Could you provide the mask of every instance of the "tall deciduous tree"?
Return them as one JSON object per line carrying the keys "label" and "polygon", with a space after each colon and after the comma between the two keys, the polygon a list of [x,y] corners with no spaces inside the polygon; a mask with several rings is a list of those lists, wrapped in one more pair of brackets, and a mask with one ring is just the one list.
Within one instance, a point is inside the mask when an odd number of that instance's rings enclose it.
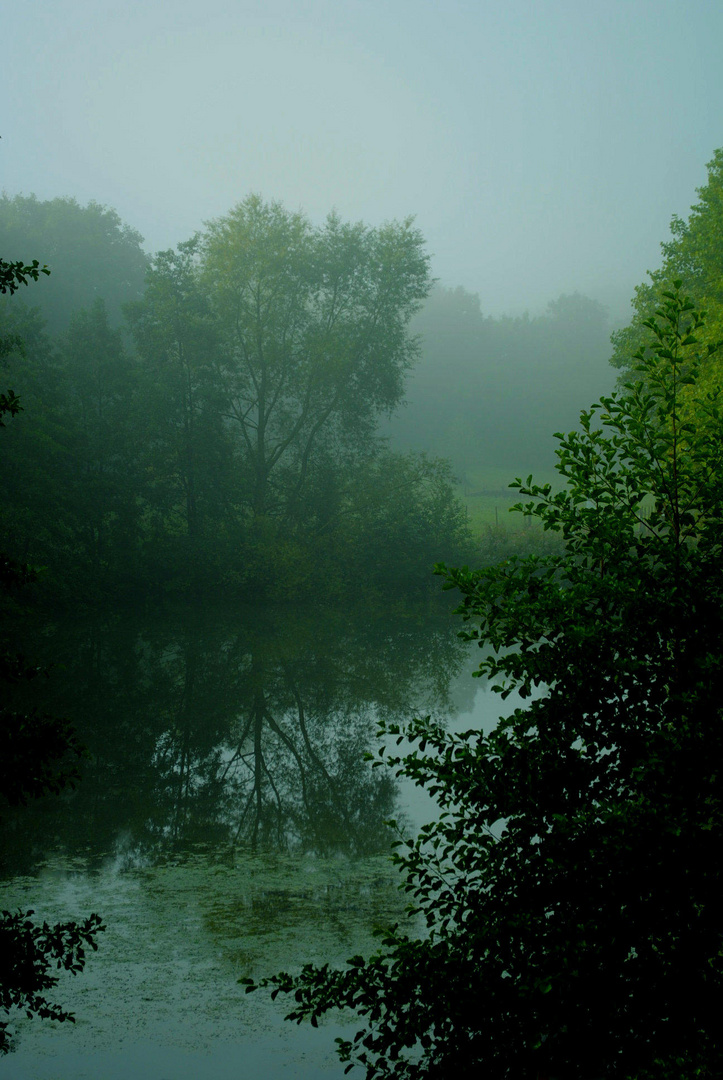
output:
{"label": "tall deciduous tree", "polygon": [[401,400],[404,376],[417,352],[407,330],[408,321],[429,289],[429,268],[420,233],[407,221],[373,229],[360,224],[345,224],[333,213],[322,227],[313,227],[306,217],[252,195],[223,217],[209,224],[203,240],[202,276],[224,340],[227,419],[236,431],[239,461],[239,498],[254,525],[272,520],[292,529],[302,519],[304,498],[311,477],[333,447],[337,462],[371,452],[377,416],[392,409]]}
{"label": "tall deciduous tree", "polygon": [[621,1078],[719,1077],[723,1069],[723,924],[721,919],[723,820],[723,416],[720,391],[703,396],[691,421],[681,418],[681,391],[691,392],[710,351],[698,342],[702,320],[676,281],[647,325],[651,345],[636,356],[642,378],[582,414],[580,429],[560,439],[558,468],[567,485],[562,491],[517,481],[529,502],[519,508],[565,538],[563,556],[509,560],[481,572],[440,568],[448,586],[462,590],[466,636],[488,650],[480,666],[504,697],[513,689],[528,700],[489,732],[450,735],[427,719],[386,730],[417,744],[392,764],[436,795],[442,816],[400,847],[397,857],[417,911],[426,918],[426,935],[389,930],[376,956],[353,958],[344,971],[306,966],[300,974],[273,977],[274,990],[296,994],[291,1017],[316,1019],[332,1007],[350,1007],[367,1023],[353,1042],[341,1042],[342,1057],[366,1065],[366,1077]]}

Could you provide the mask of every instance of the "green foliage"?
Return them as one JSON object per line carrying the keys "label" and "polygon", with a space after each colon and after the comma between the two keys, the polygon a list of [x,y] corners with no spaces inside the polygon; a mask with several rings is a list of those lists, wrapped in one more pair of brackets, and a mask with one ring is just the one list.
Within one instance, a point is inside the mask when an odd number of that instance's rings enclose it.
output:
{"label": "green foliage", "polygon": [[222,547],[217,541],[227,536],[228,504],[231,498],[231,442],[225,424],[226,402],[219,373],[221,358],[217,329],[212,319],[209,302],[200,286],[198,271],[198,236],[171,250],[157,253],[148,271],[144,301],[125,307],[139,359],[139,391],[142,404],[136,415],[136,440],[141,474],[139,492],[142,498],[147,541],[144,545],[146,556],[170,568],[175,589],[212,583]]}
{"label": "green foliage", "polygon": [[0,393],[0,426],[5,426],[5,421],[1,418],[6,415],[13,417],[17,415],[22,409],[18,395],[12,390],[7,390],[9,391]]}
{"label": "green foliage", "polygon": [[493,566],[513,556],[548,555],[559,554],[564,548],[564,541],[559,534],[543,530],[538,522],[526,516],[521,522],[518,517],[511,528],[508,524],[487,525],[477,543],[476,561],[478,566],[483,567]]}
{"label": "green foliage", "polygon": [[284,529],[296,529],[305,516],[304,498],[317,470],[323,470],[331,453],[341,463],[369,456],[379,415],[390,412],[401,400],[406,373],[417,353],[406,326],[429,289],[429,258],[424,254],[422,237],[409,220],[375,229],[344,223],[332,213],[322,228],[314,228],[305,216],[251,195],[224,217],[210,223],[203,239],[201,275],[224,346],[223,379],[227,405],[224,414],[234,429],[240,479],[238,498],[251,519],[270,518],[279,521]]}
{"label": "green foliage", "polygon": [[[229,594],[282,599],[356,591],[362,578],[372,592],[417,590],[437,557],[470,557],[465,515],[454,495],[452,475],[440,464],[389,453],[378,433],[379,419],[397,407],[418,348],[408,324],[429,289],[429,267],[421,236],[409,220],[373,229],[332,216],[319,228],[302,215],[252,196],[188,241],[147,261],[145,286],[132,289],[140,239],[110,212],[65,201],[0,200],[0,225],[29,243],[42,222],[79,271],[85,291],[66,297],[63,320],[17,303],[0,304],[10,391],[5,396],[5,469],[0,479],[0,526],[5,550],[18,560],[29,554],[47,568],[42,585],[49,597],[75,603],[82,596]],[[113,316],[124,299],[129,336],[124,340]],[[32,423],[11,424],[21,401]],[[102,275],[90,256],[108,257]]]}
{"label": "green foliage", "polygon": [[[0,761],[0,805],[17,806],[48,792],[57,792],[77,778],[75,760],[82,755],[82,748],[71,726],[64,720],[41,711],[34,705],[24,706],[22,688],[42,674],[42,669],[30,664],[6,642],[0,641],[0,684],[3,690],[0,718],[2,738]],[[82,923],[36,924],[30,919],[34,911],[11,913],[3,910],[0,914],[0,1008],[7,1016],[12,1008],[24,1009],[28,1017],[38,1016],[59,1021],[74,1020],[73,1015],[47,1000],[43,993],[57,984],[58,979],[51,971],[53,965],[77,973],[83,970],[86,945],[96,950],[95,936],[104,928],[98,915],[93,913]],[[5,594],[11,594],[37,578],[37,572],[26,563],[0,553],[0,583]],[[37,260],[29,266],[0,260],[0,289],[12,294],[27,277],[37,280],[40,272]],[[19,398],[10,390],[0,401],[0,414],[16,415],[20,411]],[[0,1020],[0,1055],[13,1048],[9,1021]]]}
{"label": "green foliage", "polygon": [[328,495],[323,502],[331,512],[319,530],[320,537],[330,535],[335,541],[330,553],[330,561],[341,560],[343,577],[349,590],[359,581],[364,581],[366,593],[387,597],[397,591],[408,597],[426,590],[429,572],[440,557],[463,561],[473,556],[474,550],[463,505],[456,497],[450,464],[442,459],[432,459],[423,454],[400,454],[387,449],[380,452],[353,473],[346,488],[338,496],[336,511]]}
{"label": "green foliage", "polygon": [[104,301],[98,298],[89,309],[74,312],[67,333],[60,340],[60,364],[64,392],[62,405],[64,494],[63,501],[70,520],[66,542],[76,557],[82,558],[88,587],[98,590],[107,578],[128,572],[139,529],[137,498],[139,486],[138,448],[136,444],[135,403],[138,382],[135,366],[124,350],[120,331],[111,328]]}
{"label": "green foliage", "polygon": [[[632,304],[633,316],[629,325],[613,334],[612,341],[615,349],[611,362],[623,371],[625,379],[630,368],[630,360],[646,340],[646,324],[663,298],[663,292],[671,280],[680,279],[685,289],[697,297],[699,305],[706,310],[706,324],[702,329],[707,343],[714,344],[723,340],[723,198],[723,148],[717,150],[708,165],[707,184],[696,190],[700,200],[692,206],[687,221],[675,215],[671,222],[671,239],[661,244],[663,259],[660,268],[648,272],[649,282],[637,286]],[[704,383],[709,376],[713,384],[720,381],[720,358],[701,372]]]}
{"label": "green foliage", "polygon": [[451,736],[427,718],[381,730],[410,748],[376,758],[432,792],[442,813],[414,839],[399,839],[396,857],[417,918],[424,918],[426,933],[392,927],[372,958],[353,957],[343,971],[313,966],[261,982],[295,998],[289,1017],[314,1023],[331,1008],[351,1008],[366,1026],[340,1049],[342,1059],[364,1065],[367,1077],[581,1077],[640,1078],[717,1077],[723,1068],[720,1015],[723,998],[723,930],[720,919],[723,827],[723,417],[719,392],[706,392],[692,421],[681,414],[681,392],[692,393],[708,348],[699,346],[703,318],[675,281],[648,323],[651,345],[636,358],[643,377],[583,412],[579,429],[559,438],[558,468],[567,485],[561,490],[520,480],[521,510],[564,539],[563,553],[510,559],[487,570],[437,568],[447,587],[461,590],[465,637],[485,647],[479,673],[489,675],[503,700],[514,690],[523,701],[487,735],[475,730]]}
{"label": "green foliage", "polygon": [[[31,910],[26,912],[0,912],[0,953],[3,957],[2,966],[3,977],[0,983],[0,1007],[7,1015],[13,1007],[25,1011],[28,1017],[36,1016],[58,1022],[68,1021],[75,1022],[74,1015],[56,1004],[48,1001],[45,992],[58,984],[58,976],[53,973],[53,969],[62,969],[75,974],[82,972],[85,962],[85,948],[97,949],[96,936],[104,927],[99,916],[94,913],[81,923],[37,924],[30,917],[35,913]],[[0,1053],[7,1052],[11,1047],[10,1021],[0,1021]]]}
{"label": "green foliage", "polygon": [[15,298],[0,304],[3,329],[19,342],[8,353],[5,359],[6,376],[23,414],[22,421],[16,418],[7,423],[2,440],[3,469],[0,474],[0,548],[13,558],[52,568],[39,582],[38,594],[45,592],[52,580],[57,585],[63,574],[68,587],[75,576],[76,567],[73,558],[72,486],[69,481],[73,466],[72,445],[76,422],[66,404],[66,389],[55,351],[45,331],[38,311],[27,307]]}
{"label": "green foliage", "polygon": [[46,266],[41,267],[37,259],[27,265],[22,261],[8,262],[3,259],[0,263],[0,292],[4,294],[8,293],[13,294],[21,284],[28,285],[28,278],[37,281],[41,273],[49,277],[50,271]]}
{"label": "green foliage", "polygon": [[[0,293],[12,295],[17,291],[21,284],[27,285],[30,280],[38,280],[41,273],[49,277],[50,271],[46,266],[41,267],[37,259],[27,266],[24,261],[8,262],[0,259]],[[0,426],[4,426],[2,416],[7,413],[14,417],[21,408],[18,398],[12,390],[7,393],[0,395]],[[7,356],[14,349],[22,349],[22,339],[16,334],[6,334],[0,335],[0,361],[4,361]]]}

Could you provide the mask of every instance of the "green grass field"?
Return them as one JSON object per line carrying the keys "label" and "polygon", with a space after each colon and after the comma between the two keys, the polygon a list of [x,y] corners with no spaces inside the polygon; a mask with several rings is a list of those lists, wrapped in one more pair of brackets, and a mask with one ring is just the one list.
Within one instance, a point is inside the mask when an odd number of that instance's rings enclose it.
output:
{"label": "green grass field", "polygon": [[[460,498],[467,508],[471,528],[475,534],[485,533],[489,527],[497,526],[513,532],[525,527],[525,520],[520,514],[510,514],[510,508],[519,501],[527,501],[518,492],[508,486],[520,473],[512,468],[493,466],[467,469],[464,483],[459,485],[457,490]],[[532,471],[535,483],[549,483],[555,488],[560,486],[560,475],[552,468]],[[529,474],[529,470],[522,477],[524,482]]]}

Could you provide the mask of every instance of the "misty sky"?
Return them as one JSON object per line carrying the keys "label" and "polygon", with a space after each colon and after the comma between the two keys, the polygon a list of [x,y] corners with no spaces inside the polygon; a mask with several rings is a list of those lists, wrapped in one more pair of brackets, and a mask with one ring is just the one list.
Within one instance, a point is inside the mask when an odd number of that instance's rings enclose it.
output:
{"label": "misty sky", "polygon": [[321,221],[330,209],[371,224],[415,214],[442,282],[479,292],[484,313],[537,311],[561,292],[581,291],[610,305],[614,319],[624,319],[632,289],[657,263],[672,213],[686,216],[715,149],[723,144],[723,4],[718,0],[475,0],[6,0],[0,7],[0,82],[2,86],[0,185],[9,194],[34,192],[42,199],[64,194],[109,205],[144,235],[149,251],[171,246],[254,190]]}

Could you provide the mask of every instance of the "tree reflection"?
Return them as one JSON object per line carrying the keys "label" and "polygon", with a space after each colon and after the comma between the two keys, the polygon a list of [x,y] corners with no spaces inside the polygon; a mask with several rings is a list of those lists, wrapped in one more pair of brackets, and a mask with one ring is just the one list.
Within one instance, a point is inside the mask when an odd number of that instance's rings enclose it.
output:
{"label": "tree reflection", "polygon": [[37,821],[37,845],[55,843],[104,858],[123,835],[125,847],[152,859],[203,845],[366,855],[389,847],[383,822],[396,812],[396,782],[383,770],[372,770],[363,755],[374,747],[377,718],[401,718],[415,711],[448,712],[450,685],[467,656],[447,611],[392,614],[368,609],[336,615],[250,609],[233,615],[193,611],[143,624],[120,620],[65,628],[51,639],[54,653],[63,652],[54,706],[75,719],[91,755],[84,779],[59,814],[46,803]]}
{"label": "tree reflection", "polygon": [[320,852],[335,848],[364,853],[380,848],[380,823],[393,812],[395,791],[390,778],[371,771],[363,758],[373,738],[374,701],[354,700],[346,685],[337,683],[335,695],[312,678],[302,679],[287,658],[253,653],[250,683],[252,695],[247,711],[238,717],[236,746],[226,745],[228,759],[217,772],[215,780],[223,789],[222,799],[227,819],[233,826],[233,842],[307,848]]}

